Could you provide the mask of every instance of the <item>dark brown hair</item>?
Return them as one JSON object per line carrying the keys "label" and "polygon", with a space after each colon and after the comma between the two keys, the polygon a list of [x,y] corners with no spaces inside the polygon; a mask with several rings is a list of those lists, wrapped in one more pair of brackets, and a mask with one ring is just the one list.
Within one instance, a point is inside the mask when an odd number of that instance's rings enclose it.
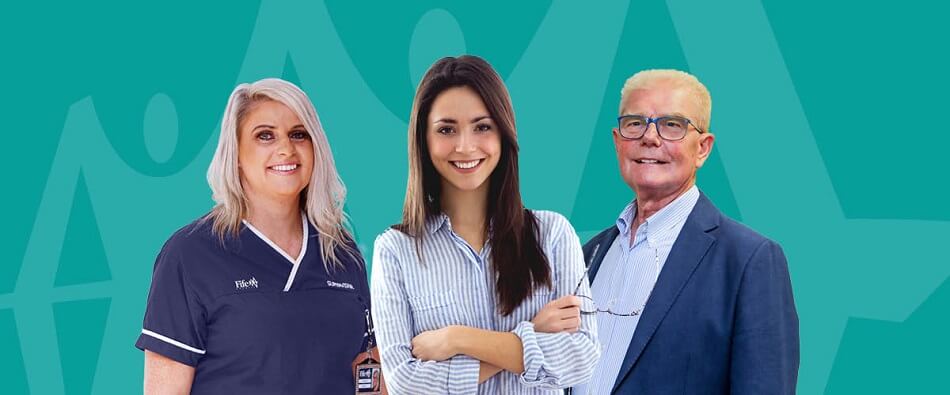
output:
{"label": "dark brown hair", "polygon": [[529,295],[530,291],[543,287],[551,287],[550,267],[540,245],[537,218],[523,206],[519,188],[518,153],[514,115],[508,91],[500,77],[486,61],[476,56],[465,55],[456,58],[446,57],[433,64],[423,77],[417,89],[409,123],[409,175],[402,222],[394,228],[415,237],[417,244],[417,253],[421,254],[421,243],[426,234],[426,222],[441,214],[441,179],[431,160],[426,138],[428,119],[432,105],[438,95],[450,88],[465,86],[474,90],[480,97],[498,128],[501,139],[501,157],[489,180],[490,184],[485,226],[490,227],[491,267],[495,275],[499,309],[503,315],[510,315]]}

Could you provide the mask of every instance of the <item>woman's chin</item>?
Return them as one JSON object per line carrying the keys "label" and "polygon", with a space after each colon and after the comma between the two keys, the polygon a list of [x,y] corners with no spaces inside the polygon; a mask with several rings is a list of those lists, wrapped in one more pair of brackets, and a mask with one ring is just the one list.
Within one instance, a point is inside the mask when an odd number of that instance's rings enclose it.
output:
{"label": "woman's chin", "polygon": [[480,190],[483,186],[487,185],[487,180],[480,183],[467,180],[464,182],[449,182],[449,187],[461,193],[469,193],[474,192]]}
{"label": "woman's chin", "polygon": [[299,198],[300,195],[304,188],[271,188],[265,191],[265,195],[273,199],[278,200],[290,200]]}

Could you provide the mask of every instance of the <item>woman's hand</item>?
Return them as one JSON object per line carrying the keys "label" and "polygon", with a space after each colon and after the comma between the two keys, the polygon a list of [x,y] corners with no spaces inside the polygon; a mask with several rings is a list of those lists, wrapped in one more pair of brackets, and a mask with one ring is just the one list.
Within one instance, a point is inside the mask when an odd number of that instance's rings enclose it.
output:
{"label": "woman's hand", "polygon": [[552,301],[546,304],[535,316],[531,321],[534,325],[535,332],[547,333],[568,332],[572,333],[578,331],[580,324],[580,313],[581,299],[576,296],[568,295]]}
{"label": "woman's hand", "polygon": [[455,326],[448,326],[440,329],[423,332],[411,339],[412,355],[418,359],[425,361],[429,360],[436,361],[442,361],[459,354],[455,346],[456,342],[453,341],[455,334]]}

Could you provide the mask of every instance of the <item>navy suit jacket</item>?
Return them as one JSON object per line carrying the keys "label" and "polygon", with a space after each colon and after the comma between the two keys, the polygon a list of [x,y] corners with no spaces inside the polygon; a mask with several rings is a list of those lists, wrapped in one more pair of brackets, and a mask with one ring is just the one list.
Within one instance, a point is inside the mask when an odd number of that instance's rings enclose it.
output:
{"label": "navy suit jacket", "polygon": [[[794,302],[786,259],[779,245],[722,214],[702,193],[674,244],[643,312],[614,385],[612,394],[795,394],[799,365],[799,324]],[[617,226],[612,226],[596,236],[584,246],[585,261],[590,265],[590,281],[596,284],[596,274],[607,251],[619,233]]]}

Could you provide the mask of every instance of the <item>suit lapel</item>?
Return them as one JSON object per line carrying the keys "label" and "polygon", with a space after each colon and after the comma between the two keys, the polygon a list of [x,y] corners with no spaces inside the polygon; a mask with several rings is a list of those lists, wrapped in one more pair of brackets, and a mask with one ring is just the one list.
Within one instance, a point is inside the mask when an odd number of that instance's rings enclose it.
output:
{"label": "suit lapel", "polygon": [[588,279],[591,285],[592,285],[603,260],[607,252],[616,238],[619,234],[619,230],[615,225],[602,233],[602,236],[594,246],[591,255],[593,256],[588,261],[590,266]]}
{"label": "suit lapel", "polygon": [[629,345],[614,386],[614,391],[631,371],[638,359],[677,298],[715,240],[708,232],[718,226],[719,212],[702,193],[686,221],[671,249],[655,286],[641,316],[633,337]]}

